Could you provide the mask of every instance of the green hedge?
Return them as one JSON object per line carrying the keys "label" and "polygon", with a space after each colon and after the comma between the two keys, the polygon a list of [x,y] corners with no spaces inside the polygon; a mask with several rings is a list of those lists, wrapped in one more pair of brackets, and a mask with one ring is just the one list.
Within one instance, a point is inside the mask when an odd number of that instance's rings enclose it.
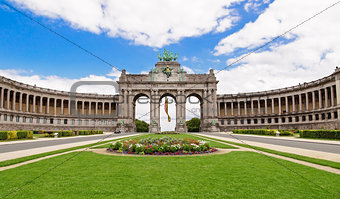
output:
{"label": "green hedge", "polygon": [[79,130],[78,133],[80,135],[88,135],[99,134],[103,134],[103,131],[101,130]]}
{"label": "green hedge", "polygon": [[0,140],[5,140],[22,139],[32,139],[33,137],[33,131],[21,130],[17,131],[0,131]]}
{"label": "green hedge", "polygon": [[333,139],[340,139],[340,130],[300,130],[300,137],[305,138],[316,138]]}
{"label": "green hedge", "polygon": [[58,137],[62,137],[73,136],[74,134],[72,130],[65,130],[63,131],[55,131],[55,133],[58,133]]}
{"label": "green hedge", "polygon": [[238,134],[247,134],[264,135],[269,135],[274,136],[276,135],[276,131],[279,131],[281,136],[290,136],[294,133],[289,130],[282,130],[266,129],[238,129],[236,130],[232,130],[233,133]]}

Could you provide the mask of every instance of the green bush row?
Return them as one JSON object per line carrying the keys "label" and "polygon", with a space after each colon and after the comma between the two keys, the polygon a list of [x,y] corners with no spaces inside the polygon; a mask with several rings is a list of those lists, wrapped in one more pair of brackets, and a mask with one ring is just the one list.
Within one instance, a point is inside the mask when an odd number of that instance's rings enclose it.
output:
{"label": "green bush row", "polygon": [[22,139],[32,139],[33,137],[33,131],[24,130],[20,130],[18,131],[0,131],[0,140],[5,140]]}
{"label": "green bush row", "polygon": [[78,133],[78,135],[86,135],[99,134],[103,134],[103,131],[101,130],[79,130]]}
{"label": "green bush row", "polygon": [[236,129],[231,131],[236,134],[247,134],[264,135],[269,135],[274,136],[276,135],[276,131],[279,131],[281,136],[283,135],[286,136],[292,136],[293,134],[293,132],[289,130],[283,130],[265,129]]}
{"label": "green bush row", "polygon": [[317,138],[334,139],[340,139],[340,130],[300,130],[300,137],[305,138]]}

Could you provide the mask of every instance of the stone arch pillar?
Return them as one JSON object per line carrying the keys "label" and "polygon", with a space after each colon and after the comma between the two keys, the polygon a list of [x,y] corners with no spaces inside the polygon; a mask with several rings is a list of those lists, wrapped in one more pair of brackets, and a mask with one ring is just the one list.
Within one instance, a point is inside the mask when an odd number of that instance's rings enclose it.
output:
{"label": "stone arch pillar", "polygon": [[185,124],[186,118],[186,96],[184,90],[179,90],[181,89],[177,90],[177,95],[175,99],[176,101],[176,124],[175,131],[181,133],[185,133],[187,132],[186,123]]}
{"label": "stone arch pillar", "polygon": [[151,89],[150,102],[150,119],[149,132],[152,133],[156,133],[160,131],[160,121],[159,110],[160,106],[159,102],[160,98],[158,89]]}

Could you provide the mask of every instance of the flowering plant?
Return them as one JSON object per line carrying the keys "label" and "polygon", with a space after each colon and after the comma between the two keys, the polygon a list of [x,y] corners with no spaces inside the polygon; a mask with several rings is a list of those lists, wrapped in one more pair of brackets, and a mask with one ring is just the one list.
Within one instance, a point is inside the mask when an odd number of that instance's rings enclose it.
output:
{"label": "flowering plant", "polygon": [[153,155],[175,155],[192,154],[196,154],[211,153],[217,151],[217,148],[212,148],[208,142],[200,140],[188,139],[187,138],[183,139],[177,139],[170,137],[164,137],[160,138],[145,138],[138,140],[132,140],[113,142],[107,150],[107,151],[128,154]]}

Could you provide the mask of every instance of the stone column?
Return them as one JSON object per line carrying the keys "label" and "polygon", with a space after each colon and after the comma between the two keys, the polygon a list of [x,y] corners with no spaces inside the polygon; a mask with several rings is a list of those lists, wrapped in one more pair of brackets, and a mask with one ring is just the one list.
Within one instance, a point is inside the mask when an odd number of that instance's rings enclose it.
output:
{"label": "stone column", "polygon": [[56,115],[56,110],[57,104],[57,100],[58,99],[54,98],[54,115]]}
{"label": "stone column", "polygon": [[265,110],[264,114],[267,115],[268,113],[268,108],[267,101],[268,99],[267,98],[264,100],[265,104]]}
{"label": "stone column", "polygon": [[334,90],[332,85],[331,87],[331,105],[333,108],[334,104]]}
{"label": "stone column", "polygon": [[246,117],[248,115],[247,110],[247,101],[245,99],[244,104],[244,113]]}
{"label": "stone column", "polygon": [[251,98],[251,115],[254,115],[254,107],[253,104],[254,106],[253,101]]}
{"label": "stone column", "polygon": [[231,103],[231,115],[234,116],[234,111],[233,104],[233,100]]}
{"label": "stone column", "polygon": [[279,116],[282,112],[281,111],[281,97],[278,97],[279,111]]}
{"label": "stone column", "polygon": [[89,110],[88,115],[92,115],[92,109],[91,111],[92,107],[91,108],[92,104],[91,106],[92,102],[90,101],[89,101]]}
{"label": "stone column", "polygon": [[4,99],[3,101],[4,95],[4,89],[6,88],[2,87],[0,97],[0,108],[3,108],[3,103]]}
{"label": "stone column", "polygon": [[307,91],[306,96],[306,110],[309,110],[309,95]]}
{"label": "stone column", "polygon": [[[98,115],[98,102],[96,100],[95,105],[95,115]],[[121,114],[124,115],[124,113]],[[124,110],[125,110],[125,109],[124,108]]]}
{"label": "stone column", "polygon": [[[208,116],[207,111],[208,107],[207,105],[208,103],[206,99],[207,95],[207,89],[204,89],[203,92],[203,107],[202,105],[203,109],[202,107],[203,110],[201,110],[203,114],[203,117],[207,117]],[[179,91],[178,94],[179,96]]]}
{"label": "stone column", "polygon": [[20,92],[19,99],[19,111],[22,111],[22,94],[23,96],[22,92]]}
{"label": "stone column", "polygon": [[323,105],[322,100],[322,91],[321,93],[322,89],[321,89],[318,91],[319,95],[319,109],[322,109]]}
{"label": "stone column", "polygon": [[77,115],[78,113],[78,100],[75,100],[74,104],[75,102],[75,109],[74,114]]}
{"label": "stone column", "polygon": [[36,97],[37,96],[33,95],[33,101],[32,112],[35,113],[36,111]]}
{"label": "stone column", "polygon": [[42,113],[43,105],[43,98],[44,97],[40,96],[40,111],[38,112]]}
{"label": "stone column", "polygon": [[47,106],[46,113],[49,114],[50,103],[50,99],[51,98],[47,97]]}
{"label": "stone column", "polygon": [[[227,116],[227,103],[226,102],[222,103],[224,104],[224,116]],[[201,111],[202,111],[202,110],[201,109]]]}
{"label": "stone column", "polygon": [[295,95],[292,95],[292,102],[293,110],[291,111],[296,112],[295,101]]}
{"label": "stone column", "polygon": [[312,92],[312,98],[313,110],[317,109],[316,108],[315,96],[315,92],[313,90]]}
{"label": "stone column", "polygon": [[210,109],[211,105],[210,107],[210,103],[212,103],[212,96],[211,89],[208,89],[208,95],[207,99],[208,97],[207,105],[208,115],[210,118],[213,114],[213,110]]}
{"label": "stone column", "polygon": [[261,110],[260,103],[260,99],[258,99],[258,114],[261,115]]}
{"label": "stone column", "polygon": [[[325,108],[328,108],[329,107],[328,100],[328,91],[327,87],[323,90],[325,90]],[[326,116],[326,118],[327,118],[327,117]]]}
{"label": "stone column", "polygon": [[12,110],[16,111],[15,110],[17,109],[15,109],[16,101],[16,93],[17,92],[13,91],[13,97],[12,101],[13,99],[12,104]]}
{"label": "stone column", "polygon": [[217,102],[217,116],[220,116],[220,102]]}
{"label": "stone column", "polygon": [[242,115],[241,114],[240,103],[238,100],[237,104],[238,102],[238,116]]}
{"label": "stone column", "polygon": [[64,115],[64,106],[63,108],[64,101],[65,100],[61,99],[61,115]]}
{"label": "stone column", "polygon": [[[107,114],[111,115],[111,102],[109,102],[109,113]],[[132,103],[132,102],[131,101],[131,103]]]}
{"label": "stone column", "polygon": [[[105,115],[105,102],[102,102],[102,115]],[[130,110],[129,109],[129,111],[130,111]]]}
{"label": "stone column", "polygon": [[271,114],[274,114],[275,112],[275,104],[274,103],[275,101],[273,97],[271,100],[271,103],[272,107]]}
{"label": "stone column", "polygon": [[[217,100],[216,89],[212,89],[212,93],[213,105],[213,111],[214,109],[213,114],[214,112],[213,117],[216,118],[217,118],[218,114],[216,111],[219,110],[217,106]],[[185,113],[185,108],[184,110],[184,115]]]}
{"label": "stone column", "polygon": [[27,92],[26,97],[26,112],[29,112],[29,95]]}
{"label": "stone column", "polygon": [[9,101],[11,94],[11,92],[8,88],[7,90],[7,96],[6,109],[9,110]]}
{"label": "stone column", "polygon": [[85,103],[82,99],[82,115],[85,115],[85,106],[84,108]]}
{"label": "stone column", "polygon": [[286,96],[285,98],[285,102],[286,106],[285,104],[286,108],[285,106],[286,110],[286,113],[289,113],[289,105],[288,96]]}
{"label": "stone column", "polygon": [[302,95],[300,92],[299,97],[299,111],[302,112]]}
{"label": "stone column", "polygon": [[71,100],[68,100],[68,115],[71,115],[71,109],[70,108],[71,104]]}

